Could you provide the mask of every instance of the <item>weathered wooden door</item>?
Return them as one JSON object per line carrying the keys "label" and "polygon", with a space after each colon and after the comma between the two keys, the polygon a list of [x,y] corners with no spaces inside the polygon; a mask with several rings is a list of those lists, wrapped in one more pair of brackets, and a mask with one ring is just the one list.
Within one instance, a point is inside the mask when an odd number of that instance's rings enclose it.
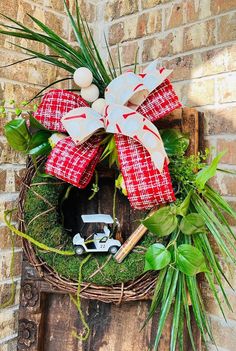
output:
{"label": "weathered wooden door", "polygon": [[[18,350],[39,351],[142,351],[151,350],[153,345],[158,322],[158,313],[144,330],[140,329],[147,315],[150,302],[146,301],[139,301],[117,305],[88,300],[83,300],[83,310],[91,329],[89,340],[83,343],[72,336],[72,329],[81,330],[81,323],[77,311],[68,294],[55,288],[40,278],[35,268],[24,258],[23,265],[23,270],[19,319],[19,327]],[[195,153],[201,148],[199,135],[202,135],[202,115],[193,109],[184,108],[176,111],[157,124],[159,128],[173,127],[178,128],[190,135],[191,140],[189,152]],[[124,233],[131,233],[137,225],[133,219],[140,218],[140,213],[132,212],[126,201],[120,201],[118,210]],[[114,190],[109,182],[104,180],[102,186],[103,190],[98,193],[97,206],[102,213],[110,213],[111,206],[109,194]],[[170,325],[171,318],[169,318],[158,350],[169,351]],[[201,351],[200,337],[197,331],[194,327],[198,351]],[[191,347],[186,332],[185,345],[186,351],[190,351]]]}

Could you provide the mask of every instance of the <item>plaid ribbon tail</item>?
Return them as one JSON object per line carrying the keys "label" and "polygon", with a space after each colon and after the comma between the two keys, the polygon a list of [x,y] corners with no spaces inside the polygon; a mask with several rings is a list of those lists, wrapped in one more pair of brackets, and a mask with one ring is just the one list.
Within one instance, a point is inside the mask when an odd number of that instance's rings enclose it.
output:
{"label": "plaid ribbon tail", "polygon": [[175,197],[167,164],[166,161],[162,173],[160,173],[154,165],[148,152],[142,145],[133,139],[116,133],[115,137],[121,171],[123,176],[128,195],[129,200],[132,207],[139,210],[148,209],[157,205],[175,201]]}
{"label": "plaid ribbon tail", "polygon": [[61,122],[62,117],[68,112],[75,108],[82,107],[89,107],[86,101],[79,95],[69,91],[60,89],[54,89],[46,93],[43,98],[34,116],[40,123],[44,125],[47,129],[58,132],[67,132]]}
{"label": "plaid ribbon tail", "polygon": [[[176,200],[173,189],[167,163],[165,163],[163,170],[161,173],[157,170],[152,161],[150,155],[142,145],[133,139],[126,136],[116,134],[115,137],[121,171],[123,176],[127,191],[129,200],[132,207],[139,210],[148,209],[160,204],[172,202]],[[169,80],[167,78],[160,86],[155,89],[139,107],[136,111],[143,115],[152,122],[162,118],[176,109],[182,106]]]}
{"label": "plaid ribbon tail", "polygon": [[93,136],[81,145],[76,146],[70,137],[66,137],[66,138],[58,142],[51,152],[47,160],[45,169],[46,173],[71,184],[81,189],[85,188],[90,182],[94,172],[96,166],[99,161],[101,155],[102,149],[100,145],[101,137]]}

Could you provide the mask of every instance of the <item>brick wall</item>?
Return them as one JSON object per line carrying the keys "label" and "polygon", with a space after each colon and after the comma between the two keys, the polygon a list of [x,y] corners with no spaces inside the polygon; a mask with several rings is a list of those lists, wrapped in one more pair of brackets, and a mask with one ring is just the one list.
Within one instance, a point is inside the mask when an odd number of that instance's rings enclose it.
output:
{"label": "brick wall", "polygon": [[[16,207],[20,182],[20,176],[23,174],[25,165],[25,158],[12,150],[7,144],[2,132],[6,120],[10,120],[12,108],[8,103],[13,99],[19,103],[32,97],[44,86],[56,79],[68,74],[39,61],[35,60],[26,62],[6,69],[0,69],[0,101],[5,99],[8,112],[7,119],[0,118],[0,305],[9,300],[11,293],[10,262],[11,258],[11,242],[9,238],[9,232],[4,223],[3,214],[5,209],[10,209]],[[69,27],[62,0],[0,0],[0,12],[20,21],[27,25],[34,26],[26,15],[28,13],[35,16],[54,29],[61,35],[69,41],[71,41],[71,31]],[[17,239],[15,253],[15,260],[14,281],[16,294],[14,303],[10,306],[0,311],[0,351],[16,351],[17,324],[17,316],[19,300],[19,292],[21,271],[20,271],[22,255],[21,240]],[[30,44],[23,40],[0,36],[0,66],[23,59],[27,56],[8,42],[10,41],[17,44],[45,52],[47,50],[40,44]],[[92,22],[95,18],[95,5],[91,4],[87,1],[80,1],[82,9],[88,14],[87,19]],[[71,1],[71,8],[74,8],[74,1]]]}
{"label": "brick wall", "polygon": [[[227,153],[222,160],[221,167],[230,170],[236,170],[236,45],[236,0],[112,0],[98,2],[99,14],[99,20],[109,39],[109,43],[112,47],[113,57],[117,62],[117,44],[119,44],[122,58],[122,64],[129,66],[134,62],[135,52],[139,48],[138,56],[139,64],[143,66],[157,58],[167,67],[174,69],[172,80],[179,96],[184,105],[194,107],[205,113],[205,139],[207,144],[215,148],[214,153],[221,150],[228,149]],[[211,320],[216,341],[220,351],[234,351],[236,347],[236,313],[227,313],[228,324],[224,320],[206,287],[204,287],[205,300]],[[214,181],[214,185],[236,209],[236,186],[235,177],[223,173],[218,175]],[[225,266],[225,271],[232,283],[236,289],[236,274],[232,266]],[[236,293],[226,287],[226,292],[236,312]],[[209,350],[215,350],[213,346],[209,344]],[[236,223],[230,222],[235,229]]]}
{"label": "brick wall", "polygon": [[[172,80],[183,104],[194,107],[205,112],[205,138],[208,145],[216,147],[214,152],[228,148],[228,153],[222,160],[222,168],[236,170],[236,83],[236,0],[178,0],[174,1],[164,0],[81,0],[81,10],[93,25],[96,40],[104,56],[107,56],[102,33],[107,35],[114,59],[117,61],[117,46],[119,42],[123,65],[127,66],[132,65],[137,48],[139,48],[138,57],[139,64],[144,66],[149,62],[159,57],[164,65],[174,69]],[[46,83],[65,74],[44,64],[35,61],[6,70],[0,70],[0,99],[20,101],[29,97]],[[58,30],[66,39],[70,40],[70,33],[61,0],[2,0],[0,4],[0,11],[29,24],[25,13],[28,12],[35,15]],[[0,173],[0,211],[15,206],[19,187],[19,177],[24,168],[24,159],[8,148],[4,136],[0,136],[0,155],[1,160]],[[206,303],[220,351],[234,351],[236,343],[236,315],[228,312],[229,323],[225,323],[205,286]],[[15,350],[15,339],[17,331],[17,316],[18,296],[17,292],[14,304],[4,312],[0,312],[0,351]],[[7,299],[10,290],[9,265],[11,252],[8,231],[3,223],[1,214],[0,234],[2,238],[0,244],[0,303]],[[220,174],[213,183],[218,189],[236,209],[236,187],[232,175]],[[0,37],[0,62],[3,63],[20,59],[25,57],[3,38]],[[231,266],[224,268],[236,289],[236,275]],[[231,304],[236,307],[236,293],[226,288]],[[16,292],[19,291],[20,271],[15,270],[15,280]],[[20,262],[21,256],[20,241],[17,242],[16,262]],[[0,120],[0,130],[5,121]],[[71,0],[72,7],[75,1]],[[232,221],[232,226],[236,226]],[[26,44],[23,40],[22,45]]]}

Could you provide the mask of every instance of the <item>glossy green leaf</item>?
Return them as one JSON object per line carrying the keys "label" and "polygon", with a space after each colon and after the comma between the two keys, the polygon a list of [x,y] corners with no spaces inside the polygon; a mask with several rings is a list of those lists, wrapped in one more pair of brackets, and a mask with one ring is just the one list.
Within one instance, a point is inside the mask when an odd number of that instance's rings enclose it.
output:
{"label": "glossy green leaf", "polygon": [[21,118],[10,121],[4,127],[5,136],[6,136],[8,142],[12,148],[18,151],[21,151],[26,152],[31,138],[31,136],[27,127],[26,122],[24,119]]}
{"label": "glossy green leaf", "polygon": [[166,249],[164,245],[157,243],[155,243],[149,247],[145,255],[145,266],[144,271],[153,270],[160,270],[167,266],[170,262],[171,260],[171,256],[170,252]]}
{"label": "glossy green leaf", "polygon": [[30,114],[30,127],[33,129],[39,130],[43,130],[47,131],[47,128],[42,125],[32,114],[31,112]]}
{"label": "glossy green leaf", "polygon": [[160,209],[151,216],[141,222],[148,228],[148,230],[160,237],[166,236],[172,233],[176,228],[178,224],[178,221],[176,215],[173,210],[174,209],[169,206]]}
{"label": "glossy green leaf", "polygon": [[184,217],[185,216],[187,215],[189,207],[192,194],[192,190],[190,190],[188,194],[182,203],[178,206],[176,210],[176,214]]}
{"label": "glossy green leaf", "polygon": [[176,250],[176,265],[179,270],[189,276],[193,276],[200,272],[208,272],[206,265],[205,259],[202,253],[195,247],[191,245],[187,244],[181,244]]}
{"label": "glossy green leaf", "polygon": [[52,149],[49,142],[45,142],[37,146],[30,150],[28,151],[29,155],[36,156],[44,155],[47,156],[50,152]]}
{"label": "glossy green leaf", "polygon": [[42,144],[43,143],[47,142],[49,137],[51,136],[51,132],[42,130],[44,131],[39,131],[33,135],[30,141],[29,146],[29,150],[30,150]]}
{"label": "glossy green leaf", "polygon": [[51,132],[42,130],[33,135],[29,144],[28,151],[29,154],[32,155],[36,156],[43,155],[49,155],[47,154],[51,151],[51,147],[48,141],[48,139],[51,135]]}
{"label": "glossy green leaf", "polygon": [[205,222],[201,215],[200,215],[197,213],[191,213],[181,219],[180,225],[180,229],[183,234],[189,235],[203,233],[206,231],[205,228]]}
{"label": "glossy green leaf", "polygon": [[179,131],[175,129],[165,129],[160,132],[161,134],[165,149],[168,155],[171,156],[182,154],[185,152],[189,145],[189,138],[187,137]]}
{"label": "glossy green leaf", "polygon": [[226,152],[227,151],[222,151],[214,158],[210,165],[205,166],[201,171],[200,170],[196,176],[196,185],[200,190],[204,189],[205,185],[209,179],[216,175],[217,168],[218,164]]}

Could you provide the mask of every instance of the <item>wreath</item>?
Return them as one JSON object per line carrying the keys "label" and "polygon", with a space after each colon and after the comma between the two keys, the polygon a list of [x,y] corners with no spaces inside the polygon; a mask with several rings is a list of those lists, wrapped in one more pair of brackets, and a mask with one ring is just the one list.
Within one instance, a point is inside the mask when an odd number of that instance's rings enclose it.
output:
{"label": "wreath", "polygon": [[[208,183],[218,170],[218,164],[224,152],[216,156],[210,164],[205,163],[209,153],[186,156],[189,141],[187,136],[176,130],[170,129],[159,131],[154,123],[182,106],[168,78],[171,71],[158,66],[158,61],[153,62],[139,73],[136,58],[132,71],[123,72],[120,64],[118,75],[107,44],[110,61],[106,66],[99,54],[88,25],[82,18],[76,0],[76,20],[65,3],[67,13],[80,48],[78,49],[70,45],[35,17],[29,16],[43,33],[39,33],[6,16],[7,20],[13,22],[13,26],[4,25],[0,33],[43,43],[55,54],[48,55],[26,48],[22,48],[32,56],[28,59],[39,58],[69,72],[68,80],[74,79],[75,89],[69,90],[56,89],[48,91],[28,119],[23,118],[22,110],[17,109],[17,117],[5,125],[5,134],[10,145],[16,150],[30,156],[26,177],[23,181],[20,200],[20,231],[11,224],[11,213],[5,213],[6,223],[14,233],[26,239],[25,248],[32,260],[42,260],[47,263],[46,268],[56,276],[54,283],[59,285],[71,279],[78,279],[76,300],[72,297],[79,311],[87,333],[80,337],[85,340],[90,332],[80,309],[80,297],[95,298],[108,302],[146,298],[152,294],[152,303],[145,324],[153,315],[156,310],[160,308],[158,328],[153,349],[157,350],[168,313],[173,312],[170,350],[175,351],[178,343],[183,350],[183,315],[186,322],[193,348],[196,349],[191,328],[189,299],[192,306],[195,320],[205,342],[209,336],[214,343],[213,336],[198,284],[197,274],[201,272],[224,315],[223,305],[219,296],[221,292],[226,305],[230,306],[224,286],[224,279],[229,284],[211,242],[225,259],[235,264],[235,236],[225,216],[236,218],[236,213],[229,205]],[[92,232],[86,239],[79,232],[71,239],[64,225],[65,206],[69,195],[76,188],[81,190],[93,188],[89,198],[96,197],[99,190],[99,167],[105,166],[115,171],[115,196],[119,190],[127,198],[132,208],[146,211],[136,231],[123,243],[111,235],[120,231],[114,208],[111,215],[89,213],[81,216],[84,224],[103,223],[104,227]],[[40,96],[48,87],[35,96]],[[110,251],[114,256],[104,254]],[[31,244],[36,248],[34,253]]]}

